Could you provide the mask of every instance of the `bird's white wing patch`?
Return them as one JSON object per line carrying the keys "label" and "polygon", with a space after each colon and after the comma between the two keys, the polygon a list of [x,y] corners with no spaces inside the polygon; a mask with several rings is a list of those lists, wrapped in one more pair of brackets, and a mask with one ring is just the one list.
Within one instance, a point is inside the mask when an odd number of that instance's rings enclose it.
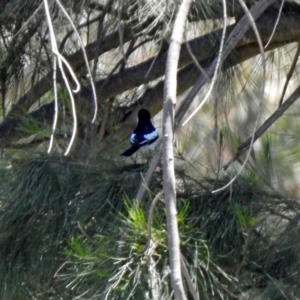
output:
{"label": "bird's white wing patch", "polygon": [[136,142],[136,137],[135,139],[136,135],[135,133],[132,133],[130,139],[131,144],[137,143]]}
{"label": "bird's white wing patch", "polygon": [[147,141],[155,139],[158,135],[157,130],[154,130],[154,131],[148,134],[145,134],[144,137]]}

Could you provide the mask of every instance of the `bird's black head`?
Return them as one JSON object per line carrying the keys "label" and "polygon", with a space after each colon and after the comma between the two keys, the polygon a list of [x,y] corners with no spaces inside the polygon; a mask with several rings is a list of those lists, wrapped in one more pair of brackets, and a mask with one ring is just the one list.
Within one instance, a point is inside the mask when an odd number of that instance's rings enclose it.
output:
{"label": "bird's black head", "polygon": [[138,113],[138,117],[139,121],[150,121],[151,117],[150,112],[146,109],[140,109]]}

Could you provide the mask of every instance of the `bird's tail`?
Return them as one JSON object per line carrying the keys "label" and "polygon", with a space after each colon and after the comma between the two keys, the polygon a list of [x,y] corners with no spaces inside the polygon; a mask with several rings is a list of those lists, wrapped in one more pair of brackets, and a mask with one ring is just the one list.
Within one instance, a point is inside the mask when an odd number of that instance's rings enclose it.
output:
{"label": "bird's tail", "polygon": [[124,151],[120,156],[130,156],[138,150],[139,150],[140,146],[131,146],[131,147]]}

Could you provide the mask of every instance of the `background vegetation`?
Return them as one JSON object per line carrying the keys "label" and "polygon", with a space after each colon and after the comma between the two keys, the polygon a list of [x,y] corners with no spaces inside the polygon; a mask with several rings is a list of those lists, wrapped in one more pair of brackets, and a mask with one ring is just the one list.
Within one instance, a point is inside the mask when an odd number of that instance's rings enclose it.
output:
{"label": "background vegetation", "polygon": [[[79,93],[73,93],[78,121],[75,141],[68,156],[64,156],[73,133],[74,117],[68,91],[61,72],[57,70],[58,121],[51,153],[47,154],[55,110],[53,88],[53,46],[46,16],[45,1],[2,1],[0,19],[0,82],[1,104],[0,145],[1,150],[0,189],[0,299],[173,299],[170,281],[164,198],[162,194],[162,171],[160,165],[156,168],[143,199],[139,203],[134,200],[148,168],[145,158],[123,159],[119,155],[128,145],[128,138],[136,123],[136,113],[142,107],[150,110],[156,126],[160,131],[165,67],[171,31],[180,1],[61,1],[74,23],[83,42],[91,72],[89,76],[79,40],[57,1],[49,1],[49,10],[59,51],[65,57],[81,84]],[[300,299],[299,280],[299,134],[298,103],[285,104],[293,97],[298,100],[299,75],[298,52],[300,9],[296,1],[274,1],[255,22],[265,49],[265,57],[261,55],[255,34],[249,29],[223,62],[207,102],[187,125],[178,127],[175,135],[177,204],[183,280],[188,299]],[[225,20],[223,1],[194,1],[190,11],[179,61],[177,115],[184,110],[185,97],[197,80],[219,55],[223,26],[227,26],[226,37],[238,26],[244,13],[239,1],[227,0]],[[245,166],[241,171],[246,155],[235,156],[241,144],[270,117],[276,116],[285,105],[290,108],[254,143]],[[209,78],[200,90],[183,119],[193,112],[209,91],[213,81]],[[90,77],[94,79],[98,106],[96,121],[92,123],[95,107]],[[223,187],[239,172],[237,179],[227,188],[217,193],[212,192]],[[74,90],[75,84],[68,70],[64,67],[66,78]],[[283,94],[285,81],[289,77],[287,89]],[[249,9],[255,3],[247,0]]]}

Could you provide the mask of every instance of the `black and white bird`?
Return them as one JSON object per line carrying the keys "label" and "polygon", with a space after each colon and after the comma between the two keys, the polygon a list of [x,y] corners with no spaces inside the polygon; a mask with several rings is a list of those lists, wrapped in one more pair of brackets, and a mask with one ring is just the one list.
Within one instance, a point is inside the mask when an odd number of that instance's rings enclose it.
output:
{"label": "black and white bird", "polygon": [[131,135],[130,139],[131,147],[124,151],[121,155],[122,156],[130,156],[134,153],[141,148],[146,148],[150,145],[152,145],[157,141],[159,136],[157,131],[155,127],[153,125],[151,121],[151,117],[150,112],[146,109],[141,109],[138,113],[138,122],[137,126]]}

